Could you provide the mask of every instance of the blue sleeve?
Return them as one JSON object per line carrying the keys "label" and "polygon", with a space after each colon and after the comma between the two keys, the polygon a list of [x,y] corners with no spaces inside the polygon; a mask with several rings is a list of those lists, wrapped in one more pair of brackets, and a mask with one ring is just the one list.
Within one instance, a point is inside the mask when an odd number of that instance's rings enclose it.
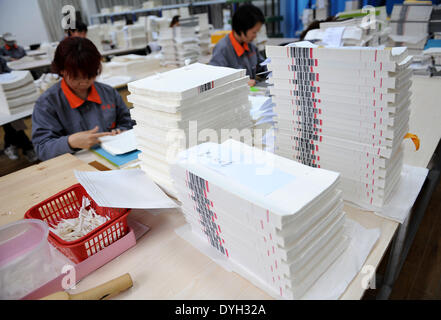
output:
{"label": "blue sleeve", "polygon": [[127,130],[132,129],[134,124],[134,120],[131,119],[130,112],[119,93],[118,94],[117,90],[113,89],[116,97],[116,111],[117,115],[116,124],[116,129]]}
{"label": "blue sleeve", "polygon": [[5,59],[1,56],[0,57],[0,74],[3,73],[7,73],[11,72],[10,68],[7,65],[7,63]]}
{"label": "blue sleeve", "polygon": [[220,45],[216,45],[213,50],[212,58],[211,59],[208,64],[210,65],[217,66],[227,67],[231,67],[227,60],[226,56],[223,49]]}
{"label": "blue sleeve", "polygon": [[43,161],[53,158],[66,153],[73,153],[75,150],[70,147],[68,143],[68,135],[65,135],[65,131],[57,116],[56,112],[50,107],[50,103],[45,99],[38,99],[34,107],[34,110],[32,116],[32,142],[38,158]]}
{"label": "blue sleeve", "polygon": [[4,59],[6,61],[10,61],[10,57],[9,56],[6,52],[3,46],[2,48],[1,46],[0,51],[0,57]]}
{"label": "blue sleeve", "polygon": [[19,59],[27,55],[26,52],[23,47],[19,46],[18,48],[19,54],[20,55]]}

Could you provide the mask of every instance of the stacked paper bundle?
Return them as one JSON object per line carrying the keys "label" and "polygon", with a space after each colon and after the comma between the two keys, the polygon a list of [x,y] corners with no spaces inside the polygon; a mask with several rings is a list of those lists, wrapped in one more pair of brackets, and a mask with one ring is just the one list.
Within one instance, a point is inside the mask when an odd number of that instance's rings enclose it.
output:
{"label": "stacked paper bundle", "polygon": [[146,56],[131,54],[128,55],[116,56],[108,63],[103,63],[103,74],[105,77],[112,76],[127,76],[132,78],[137,79],[148,74],[150,74],[161,67],[160,65],[161,59],[158,55],[150,55]]}
{"label": "stacked paper bundle", "polygon": [[58,74],[48,73],[46,74],[42,74],[40,78],[34,81],[34,83],[40,95],[48,89],[53,85],[61,80],[61,78]]}
{"label": "stacked paper bundle", "polygon": [[272,71],[272,77],[269,81],[275,85],[271,90],[275,106],[277,134],[276,139],[276,153],[309,165],[337,171],[342,174],[342,187],[346,199],[361,205],[380,207],[384,204],[400,177],[403,155],[401,144],[408,129],[411,79],[412,71],[408,68],[412,60],[405,48],[380,49],[363,47],[357,48],[320,48],[307,42],[298,42],[296,46],[279,47],[267,46],[267,56],[272,59],[267,68]]}
{"label": "stacked paper bundle", "polygon": [[[176,191],[173,186],[169,171],[169,163],[174,160],[179,149],[184,149],[189,145],[194,145],[200,142],[205,142],[210,136],[213,140],[222,136],[222,129],[236,129],[240,131],[245,128],[250,128],[252,124],[249,113],[248,87],[246,83],[249,79],[244,70],[212,66],[198,63],[142,79],[128,84],[128,89],[131,94],[126,98],[135,106],[131,111],[131,117],[136,120],[135,132],[141,153],[140,158],[143,170],[172,196],[176,196]],[[218,137],[212,137],[213,133]]]}
{"label": "stacked paper bundle", "polygon": [[164,59],[164,64],[169,65],[184,66],[187,60],[191,63],[196,62],[200,55],[199,41],[196,35],[195,27],[196,28],[199,20],[195,17],[192,18],[180,19],[180,25],[170,28],[168,23],[161,22],[160,26],[158,43],[162,48],[162,52]]}
{"label": "stacked paper bundle", "polygon": [[88,26],[87,37],[90,41],[91,40],[100,52],[103,51],[103,45],[102,43],[104,39],[103,36],[103,29],[101,24],[98,24],[94,25]]}
{"label": "stacked paper bundle", "polygon": [[147,44],[147,38],[146,34],[145,25],[139,24],[135,24],[133,25],[128,25],[123,28],[125,44],[125,47],[129,48],[133,47],[146,46]]}
{"label": "stacked paper bundle", "polygon": [[35,85],[30,71],[13,71],[9,73],[0,74],[0,113],[12,115],[30,109],[32,109],[35,102],[39,97],[39,93]]}
{"label": "stacked paper bundle", "polygon": [[204,14],[197,14],[193,15],[195,16],[199,19],[199,23],[197,29],[197,35],[198,35],[201,54],[205,54],[205,55],[209,54],[210,43],[211,43],[210,27],[207,13],[202,13]]}
{"label": "stacked paper bundle", "polygon": [[320,23],[320,29],[314,29],[309,31],[305,37],[305,40],[309,41],[313,41],[318,44],[324,45],[345,46],[378,46],[386,43],[390,30],[386,23],[380,20],[376,20],[371,26],[366,18],[357,18],[353,19],[340,21]]}
{"label": "stacked paper bundle", "polygon": [[274,297],[289,299],[300,299],[310,287],[327,269],[346,248],[349,242],[344,229],[345,215],[340,191],[338,189],[339,173],[309,167],[230,139],[222,144],[208,143],[199,145],[181,153],[176,164],[172,168],[172,174],[178,193],[182,211],[194,235],[203,243],[208,243],[210,256],[221,255],[231,263],[234,271],[239,273]]}
{"label": "stacked paper bundle", "polygon": [[428,37],[428,30],[432,9],[432,5],[418,4],[405,4],[407,3],[401,5],[395,4],[392,11],[391,18],[391,23],[390,46],[407,46],[410,54],[416,55],[421,54],[422,50],[423,50]]}
{"label": "stacked paper bundle", "polygon": [[263,96],[248,96],[251,103],[251,107],[250,114],[254,124],[254,128],[260,128],[261,125],[268,124],[271,126],[274,122],[273,118],[275,114],[273,110],[274,104],[271,97]]}
{"label": "stacked paper bundle", "polygon": [[413,72],[413,74],[418,75],[429,76],[431,75],[432,63],[432,57],[429,55],[424,54],[424,50],[422,55],[413,56],[413,60],[411,65],[410,66]]}

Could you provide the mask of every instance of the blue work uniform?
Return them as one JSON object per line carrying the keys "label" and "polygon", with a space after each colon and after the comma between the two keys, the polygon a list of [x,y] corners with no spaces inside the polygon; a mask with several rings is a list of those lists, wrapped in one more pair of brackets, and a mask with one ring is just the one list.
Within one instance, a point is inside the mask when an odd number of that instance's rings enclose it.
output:
{"label": "blue work uniform", "polygon": [[217,43],[213,50],[212,58],[209,63],[210,65],[228,67],[239,69],[246,69],[247,76],[248,74],[251,80],[256,78],[256,74],[267,70],[266,67],[260,66],[260,63],[264,61],[257,48],[253,43],[245,43],[242,45],[235,39],[232,32]]}
{"label": "blue work uniform", "polygon": [[134,122],[131,118],[129,110],[116,90],[108,85],[96,82],[92,85],[87,99],[83,100],[74,94],[63,79],[42,94],[36,102],[33,112],[32,119],[32,140],[37,155],[40,160],[47,160],[66,153],[72,153],[80,149],[73,150],[68,143],[68,136],[78,132],[90,130],[98,126],[99,128],[98,132],[108,132],[114,129],[127,130],[133,128]]}
{"label": "blue work uniform", "polygon": [[9,61],[12,59],[10,58],[19,59],[23,57],[27,55],[23,47],[22,47],[15,44],[11,46],[7,45],[6,45],[0,48],[0,56],[2,56],[5,60]]}
{"label": "blue work uniform", "polygon": [[8,73],[12,71],[11,70],[7,65],[7,64],[6,60],[2,57],[0,55],[0,74],[4,73]]}

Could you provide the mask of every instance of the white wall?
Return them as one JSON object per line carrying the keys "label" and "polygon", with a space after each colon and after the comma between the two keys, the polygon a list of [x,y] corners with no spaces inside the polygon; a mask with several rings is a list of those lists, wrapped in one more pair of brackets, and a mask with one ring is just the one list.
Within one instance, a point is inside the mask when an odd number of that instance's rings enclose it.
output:
{"label": "white wall", "polygon": [[49,38],[37,0],[0,0],[0,33],[10,32],[16,36],[18,45],[27,46],[36,43],[48,42]]}

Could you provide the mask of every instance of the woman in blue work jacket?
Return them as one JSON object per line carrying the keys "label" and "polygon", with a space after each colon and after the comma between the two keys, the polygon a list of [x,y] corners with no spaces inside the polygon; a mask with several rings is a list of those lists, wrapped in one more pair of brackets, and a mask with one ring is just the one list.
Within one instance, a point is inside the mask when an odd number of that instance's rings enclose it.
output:
{"label": "woman in blue work jacket", "polygon": [[237,69],[245,69],[250,78],[249,85],[254,86],[256,82],[256,74],[266,71],[266,67],[259,66],[264,60],[257,48],[252,42],[256,37],[262,26],[265,21],[264,16],[260,9],[250,4],[246,4],[239,7],[235,12],[232,19],[232,32],[219,41],[214,48],[212,57],[209,63],[211,65],[229,67]]}
{"label": "woman in blue work jacket", "polygon": [[101,70],[101,55],[93,43],[86,38],[70,37],[62,41],[57,48],[52,65],[52,71],[63,77],[59,83],[55,84],[41,95],[36,102],[32,117],[32,141],[39,159],[43,161],[67,153],[72,153],[81,149],[88,149],[99,143],[99,137],[116,134],[124,130],[131,129],[133,124],[129,111],[118,92],[113,87],[94,81]]}

